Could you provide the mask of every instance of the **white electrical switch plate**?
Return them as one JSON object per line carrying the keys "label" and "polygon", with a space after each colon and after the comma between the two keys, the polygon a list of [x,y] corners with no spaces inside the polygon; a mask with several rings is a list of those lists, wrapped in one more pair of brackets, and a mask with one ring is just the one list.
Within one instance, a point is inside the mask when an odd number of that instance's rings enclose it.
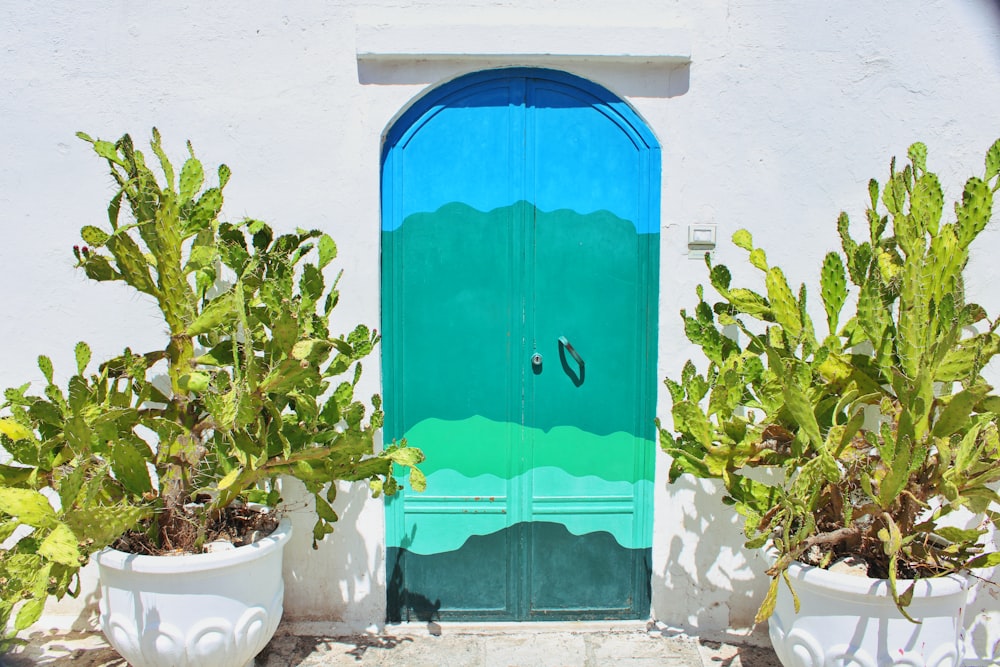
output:
{"label": "white electrical switch plate", "polygon": [[688,226],[688,256],[692,259],[703,259],[706,252],[711,254],[715,250],[717,235],[717,225],[713,224],[694,224]]}
{"label": "white electrical switch plate", "polygon": [[717,226],[710,224],[701,224],[699,225],[689,225],[688,230],[688,242],[689,246],[693,245],[702,246],[707,245],[716,246],[716,234]]}

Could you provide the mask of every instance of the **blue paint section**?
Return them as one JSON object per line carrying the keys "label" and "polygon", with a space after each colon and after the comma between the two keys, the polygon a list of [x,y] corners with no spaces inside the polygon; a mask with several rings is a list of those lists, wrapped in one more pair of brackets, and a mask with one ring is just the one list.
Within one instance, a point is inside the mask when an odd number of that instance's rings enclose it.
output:
{"label": "blue paint section", "polygon": [[[639,234],[658,233],[658,225],[647,212],[659,204],[648,199],[658,188],[639,187],[650,168],[649,159],[658,159],[655,140],[635,113],[606,89],[568,75],[536,70],[512,69],[502,79],[489,72],[466,76],[428,94],[405,114],[386,138],[386,145],[401,148],[384,154],[384,170],[404,184],[402,191],[383,190],[383,232],[396,230],[412,214],[430,213],[456,201],[483,212],[509,206],[526,197],[542,212],[570,209],[581,215],[602,211],[633,222]],[[518,178],[525,145],[536,147],[534,176],[527,183]],[[545,141],[534,141],[533,136],[543,136]]]}
{"label": "blue paint section", "polygon": [[516,195],[511,189],[510,174],[514,166],[510,138],[516,107],[510,104],[510,89],[486,92],[495,101],[497,106],[469,107],[448,107],[437,110],[422,126],[419,132],[410,136],[401,154],[401,168],[405,177],[399,219],[384,221],[397,227],[412,214],[436,212],[443,205],[458,201],[479,211],[489,211],[516,202]]}
{"label": "blue paint section", "polygon": [[636,145],[638,138],[628,133],[628,128],[616,118],[606,114],[607,106],[592,107],[593,98],[582,91],[540,81],[528,89],[527,145],[533,148],[534,155],[529,157],[529,163],[534,167],[529,179],[534,191],[528,195],[538,209],[546,212],[568,208],[579,214],[607,211],[618,217],[633,222],[639,234],[654,233],[659,229],[650,228],[648,216],[641,215],[648,203],[640,200],[641,184],[648,169],[645,152]]}

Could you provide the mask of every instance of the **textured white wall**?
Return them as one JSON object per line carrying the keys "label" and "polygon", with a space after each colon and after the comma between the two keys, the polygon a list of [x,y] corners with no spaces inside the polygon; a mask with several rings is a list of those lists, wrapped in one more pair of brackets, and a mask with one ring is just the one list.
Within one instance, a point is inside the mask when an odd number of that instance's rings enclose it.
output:
{"label": "textured white wall", "polygon": [[[686,258],[687,224],[716,223],[722,243],[716,257],[743,277],[742,256],[727,244],[733,230],[747,226],[794,283],[812,279],[824,253],[837,244],[833,223],[842,208],[861,222],[868,177],[884,178],[891,154],[903,156],[910,142],[923,139],[950,195],[959,194],[963,178],[982,169],[982,154],[1000,132],[1000,13],[995,2],[788,3],[741,0],[683,3],[658,0],[469,0],[441,1],[344,0],[338,3],[223,2],[180,6],[120,2],[0,4],[0,279],[6,316],[0,322],[0,386],[41,380],[33,359],[44,352],[66,376],[76,340],[88,340],[97,358],[162,344],[153,305],[112,285],[93,285],[73,270],[70,250],[81,226],[103,218],[111,180],[74,131],[113,138],[126,131],[141,139],[157,124],[175,156],[189,138],[206,164],[225,161],[234,169],[224,212],[230,219],[252,214],[282,228],[320,226],[336,236],[346,274],[339,318],[379,325],[378,167],[380,136],[399,111],[429,86],[478,68],[510,64],[550,64],[595,80],[628,99],[662,140],[663,166],[660,375],[675,374],[690,354],[676,312],[694,302],[693,286],[704,279],[704,266]],[[666,458],[658,458],[653,590],[655,616],[668,624],[709,633],[748,628],[763,584],[755,557],[742,551],[739,529],[705,483],[665,484]],[[350,493],[341,495],[342,528],[317,553],[309,549],[307,513],[289,555],[288,615],[299,620],[359,629],[380,622],[384,607],[383,521],[381,504]],[[473,60],[442,56],[428,61],[357,61],[355,39],[358,26],[415,27],[425,44],[449,35],[448,25],[525,26],[536,36],[551,26],[551,54],[614,54],[628,25],[677,28],[689,39],[690,66],[666,60],[547,59],[530,49]],[[971,261],[970,293],[992,313],[1000,313],[999,232],[995,223],[984,234]],[[980,605],[993,610],[970,635],[981,657],[1000,636],[997,591],[980,594]],[[377,362],[370,361],[364,391],[378,391]],[[661,391],[659,413],[666,418],[670,399]],[[661,45],[667,55],[685,47],[674,42]],[[642,43],[634,52],[657,51],[657,44]],[[609,27],[610,44],[601,40],[599,27]],[[57,609],[79,614],[72,604]]]}
{"label": "textured white wall", "polygon": [[[694,222],[718,223],[721,244],[715,261],[727,264],[742,281],[760,276],[746,265],[744,252],[725,242],[737,228],[747,227],[794,284],[814,281],[824,253],[838,246],[834,223],[839,212],[846,209],[855,225],[863,224],[867,179],[885,180],[890,155],[904,160],[908,144],[920,139],[929,146],[931,168],[939,172],[950,201],[959,196],[966,177],[982,172],[984,151],[1000,134],[995,110],[1000,97],[1000,16],[994,3],[820,3],[736,2],[703,6],[700,15],[687,17],[693,49],[689,92],[658,106],[659,116],[648,113],[664,147],[663,232],[661,290],[660,375],[676,375],[690,351],[680,331],[677,309],[695,304],[694,285],[706,281],[703,264],[683,258],[687,224]],[[654,545],[654,612],[658,617],[701,628],[748,628],[764,589],[761,559],[744,551],[732,517],[710,493],[711,484],[683,480],[673,487],[658,486],[656,538]],[[1000,659],[1000,589],[986,587],[967,611],[967,636],[976,656],[992,665]],[[969,295],[993,314],[1000,312],[1000,295],[995,288],[1000,271],[994,258],[1000,249],[1000,229],[995,221],[982,235],[970,263]],[[670,397],[661,389],[659,413],[666,417]],[[661,458],[658,479],[664,479],[667,462]],[[1000,379],[996,362],[991,377]]]}

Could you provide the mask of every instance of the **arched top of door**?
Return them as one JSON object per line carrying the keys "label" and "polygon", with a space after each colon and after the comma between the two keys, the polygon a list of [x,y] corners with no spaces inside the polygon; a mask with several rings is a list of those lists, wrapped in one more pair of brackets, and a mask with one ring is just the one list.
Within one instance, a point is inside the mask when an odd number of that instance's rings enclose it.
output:
{"label": "arched top of door", "polygon": [[[539,82],[562,93],[569,106],[589,106],[601,111],[627,135],[635,144],[649,150],[659,150],[659,142],[647,124],[628,103],[601,85],[565,71],[539,67],[505,67],[478,71],[463,75],[433,87],[415,99],[392,123],[384,134],[381,160],[392,147],[403,144],[439,109],[449,106],[481,106],[495,104],[486,93],[490,89],[510,86],[512,82],[519,79]],[[545,104],[553,104],[550,96]]]}

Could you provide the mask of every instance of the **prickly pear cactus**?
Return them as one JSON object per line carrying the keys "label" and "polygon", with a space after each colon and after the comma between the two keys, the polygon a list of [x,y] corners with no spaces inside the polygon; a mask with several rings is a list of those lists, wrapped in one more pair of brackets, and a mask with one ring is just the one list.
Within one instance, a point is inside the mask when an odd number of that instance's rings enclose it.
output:
{"label": "prickly pear cactus", "polygon": [[[300,479],[313,495],[316,513],[314,541],[332,531],[337,480],[366,481],[375,495],[397,491],[394,465],[410,469],[410,485],[421,491],[420,451],[399,443],[374,453],[374,437],[382,422],[379,396],[372,397],[370,406],[354,397],[365,359],[380,337],[362,324],[334,334],[333,312],[338,302],[340,273],[328,275],[338,251],[332,238],[318,230],[300,230],[280,235],[258,219],[231,223],[219,219],[230,168],[219,166],[216,185],[207,185],[205,171],[190,145],[178,174],[165,152],[156,129],[150,142],[159,175],[127,134],[115,143],[80,134],[107,163],[118,188],[109,205],[107,225],[86,225],[73,251],[79,267],[95,282],[122,282],[158,305],[166,332],[163,348],[140,353],[129,349],[88,373],[91,353],[84,343],[77,346],[78,369],[65,391],[53,381],[52,362],[41,356],[39,366],[48,381],[43,396],[30,395],[27,385],[6,391],[0,423],[0,446],[14,458],[10,465],[0,465],[0,543],[20,528],[32,534],[0,553],[0,630],[15,613],[15,631],[35,622],[48,595],[63,596],[89,555],[142,524],[149,540],[161,549],[198,550],[208,524],[236,499],[276,504],[281,501],[273,479],[282,474]],[[50,503],[43,490],[54,492],[61,502]],[[12,638],[0,635],[0,649]],[[194,499],[202,509],[192,516]]]}
{"label": "prickly pear cactus", "polygon": [[[708,262],[711,287],[722,299],[710,305],[701,286],[694,314],[681,313],[687,338],[700,348],[708,365],[704,376],[688,361],[678,380],[665,379],[673,400],[671,429],[661,428],[661,446],[672,457],[671,480],[685,474],[722,480],[728,502],[744,517],[749,548],[772,542],[779,552],[770,591],[757,617],[762,620],[772,612],[780,574],[795,559],[826,565],[834,557],[851,553],[867,559],[871,576],[889,578],[898,606],[904,610],[913,591],[896,591],[896,577],[933,576],[958,569],[1000,564],[1000,553],[985,553],[978,541],[989,523],[968,531],[943,526],[941,519],[964,506],[994,522],[999,517],[989,504],[1000,500],[994,486],[1000,478],[999,398],[981,376],[982,369],[1000,350],[999,321],[964,299],[964,272],[972,245],[991,220],[994,194],[1000,186],[1000,140],[987,152],[985,176],[968,179],[952,222],[943,222],[944,196],[938,177],[926,169],[927,147],[917,142],[908,151],[909,163],[899,171],[893,159],[885,186],[869,182],[868,238],[855,241],[846,213],[836,221],[842,249],[826,254],[819,272],[819,293],[826,321],[826,337],[817,338],[809,312],[805,284],[796,292],[744,229],[733,235],[733,243],[748,252],[750,264],[762,272],[763,291],[733,286],[729,269]],[[784,481],[758,482],[744,474],[747,466],[783,469]]]}
{"label": "prickly pear cactus", "polygon": [[[243,495],[276,502],[276,491],[262,499],[257,484],[280,473],[300,478],[313,493],[317,509],[316,540],[331,531],[336,515],[329,504],[336,492],[332,480],[370,480],[374,491],[395,492],[394,463],[410,467],[422,458],[419,451],[396,445],[374,456],[373,437],[382,422],[379,397],[373,397],[374,413],[366,420],[366,406],[353,398],[363,359],[378,341],[378,334],[359,324],[346,335],[334,336],[328,326],[339,297],[339,273],[329,285],[324,272],[337,255],[336,245],[328,235],[313,229],[277,236],[265,222],[248,219],[236,224],[219,220],[230,169],[222,164],[217,171],[218,185],[206,186],[204,169],[188,142],[188,156],[177,174],[154,127],[151,147],[163,176],[162,184],[127,134],[115,144],[80,134],[108,164],[119,189],[109,205],[109,228],[85,226],[80,233],[88,246],[78,252],[79,265],[96,281],[121,281],[156,300],[170,335],[167,347],[139,356],[129,353],[110,363],[136,384],[145,399],[165,407],[142,409],[144,424],[158,434],[159,443],[152,460],[159,477],[159,537],[162,543],[186,546],[201,536],[179,510],[199,492],[211,495],[208,512],[216,511]],[[164,360],[171,388],[165,393],[147,379],[151,364]],[[122,220],[123,202],[131,215]],[[421,484],[419,470],[410,483]]]}

